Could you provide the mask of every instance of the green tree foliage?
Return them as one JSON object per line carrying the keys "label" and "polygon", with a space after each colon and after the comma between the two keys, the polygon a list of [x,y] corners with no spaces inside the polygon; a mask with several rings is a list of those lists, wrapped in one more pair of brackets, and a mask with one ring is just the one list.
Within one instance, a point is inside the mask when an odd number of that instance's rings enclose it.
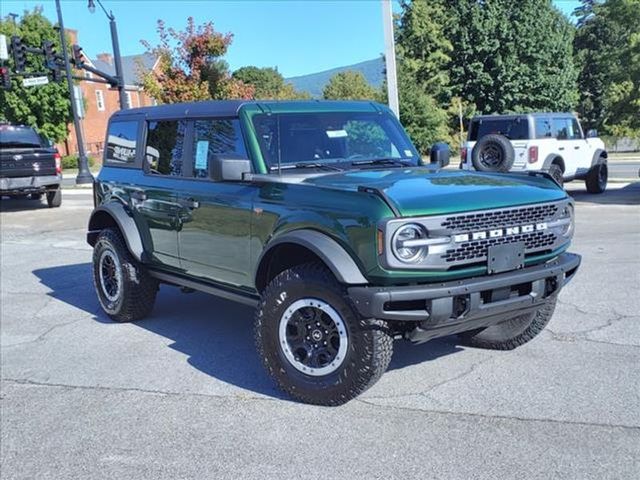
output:
{"label": "green tree foliage", "polygon": [[158,57],[159,61],[155,70],[143,73],[141,79],[145,90],[160,103],[171,103],[212,99],[253,98],[254,88],[230,76],[228,65],[223,59],[232,41],[232,35],[216,32],[211,21],[196,27],[193,17],[189,17],[185,31],[176,31],[166,27],[163,21],[159,20],[157,28],[159,43],[153,47],[148,41],[142,41],[148,52]]}
{"label": "green tree foliage", "polygon": [[283,76],[274,68],[267,67],[263,68],[252,66],[248,66],[240,68],[233,73],[233,78],[242,81],[244,84],[253,86],[255,90],[254,99],[274,99],[278,100],[295,99],[304,99],[309,98],[308,93],[296,91],[292,84],[286,83]]}
{"label": "green tree foliage", "polygon": [[341,72],[333,76],[323,90],[323,98],[329,100],[377,100],[380,92],[370,85],[360,72],[350,71]]}
{"label": "green tree foliage", "polygon": [[616,136],[640,137],[640,0],[608,0],[603,3],[584,1],[582,7],[576,11],[581,21],[575,40],[576,61],[580,67],[579,83],[581,95],[579,111],[588,126],[600,129],[604,133]]}
{"label": "green tree foliage", "polygon": [[[47,85],[30,87],[22,86],[21,78],[12,77],[12,90],[0,90],[0,117],[12,123],[29,125],[34,127],[46,137],[57,142],[63,140],[68,134],[67,126],[71,119],[71,114],[68,87],[66,81],[58,83],[51,82]],[[41,47],[42,41],[47,40],[54,42],[57,53],[61,51],[58,33],[53,27],[50,21],[42,15],[42,8],[36,8],[32,11],[25,11],[20,20],[16,25],[15,33],[13,23],[9,17],[0,20],[0,33],[4,34],[9,38],[15,34],[22,38],[26,45],[32,47]],[[27,54],[27,71],[36,72],[45,72],[43,57],[39,55]],[[14,71],[13,59],[8,62],[9,68]]]}
{"label": "green tree foliage", "polygon": [[444,29],[447,15],[442,1],[413,0],[401,2],[402,12],[396,28],[396,35],[400,113],[400,118],[420,152],[425,154],[435,141],[449,141],[448,122],[446,108],[450,93],[450,83],[447,67],[452,49],[452,45],[445,35]]}
{"label": "green tree foliage", "polygon": [[551,0],[521,0],[516,4],[510,0],[495,0],[480,2],[476,0],[462,0],[447,3],[451,21],[447,25],[447,34],[453,45],[450,67],[452,89],[454,94],[474,104],[481,113],[502,113],[512,111],[551,110],[556,111],[571,110],[577,102],[576,78],[577,70],[574,65],[572,47],[574,28],[568,20],[552,5]]}

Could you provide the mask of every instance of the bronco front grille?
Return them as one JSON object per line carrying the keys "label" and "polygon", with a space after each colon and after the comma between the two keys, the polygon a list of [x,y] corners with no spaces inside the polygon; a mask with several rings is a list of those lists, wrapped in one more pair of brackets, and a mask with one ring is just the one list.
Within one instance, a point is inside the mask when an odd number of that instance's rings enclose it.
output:
{"label": "bronco front grille", "polygon": [[490,246],[510,243],[525,242],[525,252],[529,253],[535,250],[544,250],[551,246],[555,243],[557,236],[553,233],[545,233],[540,231],[538,232],[516,235],[509,237],[494,238],[475,241],[461,244],[459,248],[447,250],[445,254],[440,256],[447,262],[477,261],[486,258],[488,249]]}
{"label": "bronco front grille", "polygon": [[499,228],[541,222],[553,217],[558,210],[557,204],[546,204],[537,206],[489,211],[446,217],[441,226],[449,230],[456,231],[472,231],[484,229]]}
{"label": "bronco front grille", "polygon": [[382,260],[387,268],[448,270],[486,263],[489,246],[521,242],[525,245],[525,258],[546,253],[557,249],[566,244],[570,239],[563,235],[570,221],[567,211],[570,199],[560,201],[526,206],[470,212],[452,215],[405,218],[395,218],[384,223],[385,238],[392,239],[395,232],[401,226],[409,222],[422,224],[428,233],[428,251],[421,261],[411,265],[398,261],[394,256],[390,244],[386,244]]}

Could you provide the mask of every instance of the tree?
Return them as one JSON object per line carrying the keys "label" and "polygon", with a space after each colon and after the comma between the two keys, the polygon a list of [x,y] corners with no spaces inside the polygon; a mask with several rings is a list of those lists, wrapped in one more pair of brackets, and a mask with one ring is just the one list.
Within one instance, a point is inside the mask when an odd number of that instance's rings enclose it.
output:
{"label": "tree", "polygon": [[[11,90],[0,90],[0,117],[12,123],[29,125],[35,127],[42,135],[56,142],[63,140],[68,134],[68,125],[72,118],[71,114],[68,87],[65,79],[60,83],[51,82],[44,86],[24,87],[20,79],[13,76]],[[20,36],[26,45],[39,48],[44,40],[52,41],[57,52],[61,52],[59,35],[49,20],[42,15],[42,8],[38,7],[31,11],[25,11],[18,24],[15,33],[13,22],[7,17],[0,21],[0,33],[4,34],[9,38],[14,34]],[[28,71],[37,72],[45,71],[43,56],[28,54]],[[14,71],[13,59],[8,62],[9,70]]]}
{"label": "tree", "polygon": [[452,93],[474,104],[481,113],[499,113],[538,110],[571,110],[577,102],[577,90],[576,86],[577,70],[574,65],[572,47],[574,28],[561,12],[552,5],[550,0],[520,0],[515,7],[511,0],[496,0],[480,2],[476,0],[461,0],[457,2],[447,2],[447,10],[451,19],[447,24],[447,35],[453,46],[450,65]]}
{"label": "tree", "polygon": [[377,100],[379,97],[379,92],[367,82],[362,73],[354,71],[346,71],[335,74],[329,81],[323,90],[323,98],[329,100]]}
{"label": "tree", "polygon": [[426,154],[433,142],[450,140],[446,108],[450,93],[449,75],[447,71],[452,45],[445,36],[443,28],[446,21],[446,14],[442,1],[414,0],[401,2],[402,12],[398,20],[396,35],[400,113],[400,119],[420,152]]}
{"label": "tree", "polygon": [[305,92],[296,91],[292,84],[286,83],[282,75],[274,68],[261,68],[253,66],[245,66],[233,72],[233,78],[243,82],[244,84],[253,86],[255,90],[254,99],[275,99],[279,100],[292,99],[302,99],[309,98],[309,95]]}
{"label": "tree", "polygon": [[580,100],[579,111],[588,127],[601,129],[605,133],[617,136],[640,137],[640,0],[608,0],[603,3],[592,4],[583,0],[584,4],[590,5],[590,14],[585,18],[577,32],[575,40],[576,60],[580,67],[579,83],[580,89]]}
{"label": "tree", "polygon": [[165,27],[164,21],[158,20],[157,30],[160,42],[154,47],[147,41],[141,41],[147,51],[159,58],[156,69],[142,74],[141,79],[145,90],[160,103],[171,103],[212,99],[253,98],[254,88],[230,76],[227,63],[222,59],[232,41],[232,35],[215,32],[212,21],[196,27],[193,17],[189,17],[184,32]]}

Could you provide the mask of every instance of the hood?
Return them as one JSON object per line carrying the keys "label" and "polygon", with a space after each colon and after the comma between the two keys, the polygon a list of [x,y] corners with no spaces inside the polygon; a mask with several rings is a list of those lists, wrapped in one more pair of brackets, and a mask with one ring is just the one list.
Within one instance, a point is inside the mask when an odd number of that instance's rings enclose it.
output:
{"label": "hood", "polygon": [[403,216],[435,215],[547,202],[566,198],[567,194],[550,179],[522,174],[499,174],[445,170],[434,170],[425,166],[414,168],[396,168],[381,170],[361,170],[309,177],[303,180],[301,184],[310,184],[320,187],[351,191],[356,191],[365,187],[380,190],[385,196],[388,202]]}

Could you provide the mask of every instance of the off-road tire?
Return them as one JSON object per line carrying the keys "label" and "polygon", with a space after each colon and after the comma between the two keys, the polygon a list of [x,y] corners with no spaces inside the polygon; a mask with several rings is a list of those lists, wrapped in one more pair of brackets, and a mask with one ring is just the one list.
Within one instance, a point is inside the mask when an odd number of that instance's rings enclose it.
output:
{"label": "off-road tire", "polygon": [[[145,267],[135,260],[129,251],[120,233],[113,229],[106,229],[101,231],[94,246],[93,261],[93,277],[94,285],[100,304],[107,315],[116,322],[129,322],[142,319],[149,315],[153,308],[158,288],[158,281],[149,275]],[[116,300],[110,300],[105,293],[101,284],[99,263],[102,255],[107,248],[117,257],[120,264],[122,276],[122,281]]]}
{"label": "off-road tire", "polygon": [[[490,134],[484,136],[477,142],[472,151],[471,156],[473,165],[476,170],[486,172],[492,172],[505,173],[509,171],[513,165],[515,158],[515,151],[509,139],[503,135],[495,134]],[[489,151],[496,154],[495,161],[489,162],[482,156],[488,154]]]}
{"label": "off-road tire", "polygon": [[608,167],[606,163],[602,163],[593,167],[588,173],[586,177],[585,182],[586,188],[588,193],[597,194],[603,193],[606,190],[608,178]]}
{"label": "off-road tire", "polygon": [[463,343],[469,346],[479,348],[497,350],[511,350],[528,342],[537,336],[546,326],[549,322],[555,309],[557,297],[553,296],[546,299],[544,304],[532,313],[524,314],[496,325],[481,329],[465,332],[459,335]]}
{"label": "off-road tire", "polygon": [[548,174],[549,172],[549,174],[560,187],[564,186],[563,172],[561,167],[560,166],[556,164],[552,164],[549,168]]}
{"label": "off-road tire", "polygon": [[47,191],[46,196],[47,204],[49,208],[56,208],[61,206],[62,198],[62,191],[60,186],[55,190]]}
{"label": "off-road tire", "polygon": [[[324,265],[315,262],[296,266],[282,272],[271,281],[261,295],[261,301],[256,313],[255,328],[255,340],[257,351],[268,373],[282,390],[296,400],[315,405],[336,406],[346,403],[372,386],[386,370],[392,357],[393,343],[385,321],[362,318],[356,311],[344,288]],[[328,303],[341,317],[348,333],[348,349],[344,359],[336,371],[323,376],[310,376],[296,369],[286,357],[280,344],[278,331],[281,318],[288,307],[301,298],[314,298]]]}

